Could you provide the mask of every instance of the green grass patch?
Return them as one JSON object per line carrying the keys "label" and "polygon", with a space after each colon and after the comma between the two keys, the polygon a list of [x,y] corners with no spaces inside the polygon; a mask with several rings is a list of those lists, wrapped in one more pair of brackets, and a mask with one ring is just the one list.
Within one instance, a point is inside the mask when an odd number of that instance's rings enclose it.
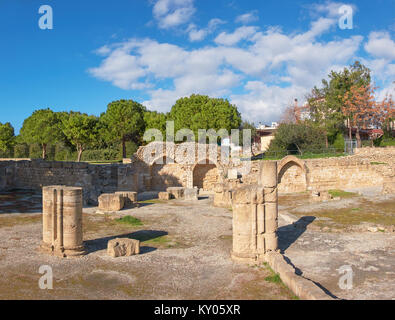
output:
{"label": "green grass patch", "polygon": [[299,297],[294,294],[293,293],[284,283],[281,278],[280,275],[275,272],[274,271],[269,265],[267,262],[263,263],[263,264],[268,271],[272,274],[264,278],[265,281],[276,284],[283,288],[283,290],[288,291],[290,295],[292,300],[299,300]]}
{"label": "green grass patch", "polygon": [[138,203],[143,204],[149,204],[164,203],[165,201],[157,199],[148,199],[150,200],[138,201]]}
{"label": "green grass patch", "polygon": [[[297,154],[293,155],[300,159],[313,159],[326,158],[341,157],[346,155],[343,153],[324,153],[318,154],[306,152],[301,155]],[[255,161],[268,160],[280,160],[287,156],[287,154],[269,155],[269,154],[264,156],[261,158],[257,158],[253,160]]]}
{"label": "green grass patch", "polygon": [[382,162],[370,162],[371,165],[388,165],[388,163]]}
{"label": "green grass patch", "polygon": [[331,196],[335,197],[348,198],[353,197],[357,195],[356,193],[348,192],[341,190],[337,189],[333,189],[328,191]]}
{"label": "green grass patch", "polygon": [[265,281],[272,282],[270,283],[282,284],[282,281],[279,275],[280,274],[276,274],[272,275],[265,277]]}
{"label": "green grass patch", "polygon": [[140,220],[134,217],[130,216],[125,216],[121,218],[116,220],[118,222],[124,224],[126,224],[134,226],[142,226],[143,224]]}

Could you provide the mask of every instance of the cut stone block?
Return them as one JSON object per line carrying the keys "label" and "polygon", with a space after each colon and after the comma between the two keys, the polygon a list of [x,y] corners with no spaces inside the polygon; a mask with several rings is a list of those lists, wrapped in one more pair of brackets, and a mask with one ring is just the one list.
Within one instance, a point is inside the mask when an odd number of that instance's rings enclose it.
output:
{"label": "cut stone block", "polygon": [[115,193],[121,195],[124,199],[124,206],[129,208],[134,206],[134,205],[137,201],[137,192],[121,191]]}
{"label": "cut stone block", "polygon": [[184,199],[187,200],[198,200],[198,189],[196,188],[188,188],[184,190]]}
{"label": "cut stone block", "polygon": [[103,194],[98,197],[99,202],[99,209],[105,212],[114,211],[119,211],[123,209],[124,207],[125,201],[123,196],[119,194]]}
{"label": "cut stone block", "polygon": [[159,192],[158,197],[161,200],[170,200],[171,197],[170,193],[166,192]]}
{"label": "cut stone block", "polygon": [[183,187],[169,187],[165,190],[169,193],[176,199],[180,199],[184,197],[184,192],[185,188]]}
{"label": "cut stone block", "polygon": [[115,238],[117,239],[110,240],[108,243],[107,250],[107,254],[113,257],[130,256],[135,255],[140,253],[140,242],[139,240],[124,238]]}
{"label": "cut stone block", "polygon": [[232,180],[238,179],[238,173],[237,169],[229,169],[228,172],[228,179],[234,179]]}

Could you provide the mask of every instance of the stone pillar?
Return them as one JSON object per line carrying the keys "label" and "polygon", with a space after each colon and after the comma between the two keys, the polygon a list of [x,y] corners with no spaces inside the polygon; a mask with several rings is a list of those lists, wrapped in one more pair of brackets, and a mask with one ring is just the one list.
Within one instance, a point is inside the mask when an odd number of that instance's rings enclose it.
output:
{"label": "stone pillar", "polygon": [[188,167],[186,172],[186,188],[189,188],[190,189],[194,187],[193,184],[193,169],[192,167]]}
{"label": "stone pillar", "polygon": [[82,208],[83,204],[82,193],[82,188],[59,186],[50,186],[48,187],[43,187],[43,240],[40,247],[44,252],[63,257],[72,256],[78,256],[84,254],[82,223]]}
{"label": "stone pillar", "polygon": [[232,200],[233,214],[233,249],[231,254],[233,259],[240,262],[257,263],[265,261],[265,253],[269,251],[276,251],[278,248],[278,239],[277,235],[278,221],[278,204],[277,181],[277,163],[273,162],[263,161],[261,169],[259,185],[253,185],[240,188],[234,191]]}
{"label": "stone pillar", "polygon": [[276,251],[278,248],[278,237],[277,233],[278,225],[278,208],[277,167],[277,162],[273,161],[263,161],[261,168],[261,182],[264,189],[265,197],[265,241],[266,251]]}
{"label": "stone pillar", "polygon": [[233,211],[233,243],[232,258],[237,261],[244,262],[253,262],[264,261],[265,248],[264,231],[264,191],[262,186],[247,186],[238,189],[234,193],[232,201]]}

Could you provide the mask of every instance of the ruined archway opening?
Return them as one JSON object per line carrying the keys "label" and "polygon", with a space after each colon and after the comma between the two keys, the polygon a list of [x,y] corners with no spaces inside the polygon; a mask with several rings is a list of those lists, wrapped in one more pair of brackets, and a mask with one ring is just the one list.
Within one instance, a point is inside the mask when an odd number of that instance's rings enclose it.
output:
{"label": "ruined archway opening", "polygon": [[278,191],[281,193],[290,193],[303,192],[307,190],[307,186],[306,173],[304,169],[297,163],[293,161],[290,161],[283,166],[280,171],[278,175]]}
{"label": "ruined archway opening", "polygon": [[174,163],[173,159],[167,159],[167,157],[162,157],[156,161],[152,164],[150,168],[151,184],[151,189],[154,191],[165,191],[169,187],[178,187],[182,186],[179,178],[176,174],[178,170],[179,165]]}
{"label": "ruined archway opening", "polygon": [[205,191],[209,191],[213,190],[215,185],[218,181],[219,176],[218,171],[218,170],[215,164],[197,164],[194,169],[193,172],[193,186],[196,187]]}

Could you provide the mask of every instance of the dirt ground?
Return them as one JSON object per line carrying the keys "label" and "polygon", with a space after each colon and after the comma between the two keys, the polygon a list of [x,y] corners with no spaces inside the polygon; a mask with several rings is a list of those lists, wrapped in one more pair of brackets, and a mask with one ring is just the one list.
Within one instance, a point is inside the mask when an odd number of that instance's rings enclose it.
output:
{"label": "dirt ground", "polygon": [[[230,259],[232,235],[232,211],[212,207],[212,197],[205,196],[197,202],[146,200],[153,195],[147,194],[141,198],[140,207],[109,215],[97,214],[97,208],[84,208],[84,238],[88,254],[80,259],[62,259],[42,254],[37,251],[41,238],[41,211],[39,194],[0,194],[0,264],[0,299],[297,299],[265,264],[258,267],[235,264]],[[279,244],[282,251],[294,266],[299,274],[315,282],[329,294],[339,299],[395,299],[395,293],[395,209],[395,195],[380,195],[377,190],[362,190],[342,194],[341,199],[312,203],[308,193],[303,193],[279,196]],[[107,241],[116,237],[129,237],[142,241],[142,254],[131,257],[112,258],[106,255]],[[51,265],[54,275],[54,290],[40,290],[38,284],[41,275],[38,270],[41,265]],[[339,268],[350,265],[353,271],[352,288],[348,290],[340,289],[339,284],[340,277]],[[124,223],[118,219],[129,215],[137,219]]]}
{"label": "dirt ground", "polygon": [[[264,266],[255,267],[235,264],[230,259],[232,235],[232,212],[212,207],[210,198],[200,199],[198,203],[179,200],[161,202],[157,200],[141,202],[141,207],[122,211],[120,216],[131,215],[142,223],[129,224],[114,220],[118,216],[97,214],[95,208],[84,208],[84,238],[88,252],[86,256],[76,259],[63,259],[42,254],[37,251],[41,238],[41,216],[39,208],[34,207],[36,213],[5,213],[12,200],[9,194],[5,209],[0,206],[0,287],[0,299],[292,299],[296,298],[274,275],[268,267]],[[111,258],[105,253],[108,240],[120,236],[138,239],[142,241],[141,255],[129,257]],[[52,267],[54,277],[53,290],[41,290],[38,284],[40,278],[39,269],[43,265],[48,265]],[[29,205],[23,202],[32,200],[17,196],[18,204],[11,212],[23,212]]]}
{"label": "dirt ground", "polygon": [[[346,195],[342,200],[317,203],[311,203],[307,194],[294,194],[280,197],[280,206],[279,231],[280,247],[301,275],[317,283],[324,288],[334,297],[342,299],[395,299],[395,195],[381,195],[375,190],[359,190],[359,193]],[[341,289],[338,282],[342,276],[339,269],[344,266],[350,266],[352,271],[352,288],[346,289]]]}

